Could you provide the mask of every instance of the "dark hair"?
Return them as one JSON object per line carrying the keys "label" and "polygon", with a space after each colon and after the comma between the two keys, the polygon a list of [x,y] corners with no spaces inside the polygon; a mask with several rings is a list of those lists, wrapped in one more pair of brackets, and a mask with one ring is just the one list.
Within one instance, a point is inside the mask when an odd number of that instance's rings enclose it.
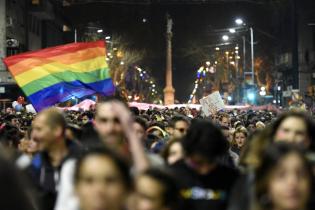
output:
{"label": "dark hair", "polygon": [[[279,162],[289,154],[293,153],[298,154],[303,161],[305,167],[309,176],[311,183],[312,181],[312,171],[311,167],[306,159],[303,154],[303,150],[293,144],[289,144],[284,142],[276,143],[270,145],[266,149],[262,156],[262,160],[260,164],[257,168],[255,172],[256,176],[255,185],[256,186],[255,190],[255,194],[257,202],[258,207],[262,209],[269,209],[273,206],[267,195],[268,191],[268,183],[270,174],[274,168],[278,166]],[[312,182],[310,186],[314,186]]]}
{"label": "dark hair", "polygon": [[310,117],[308,116],[303,112],[292,111],[283,114],[276,119],[269,128],[271,137],[274,137],[278,129],[284,120],[285,120],[291,117],[296,118],[298,118],[304,121],[306,126],[308,137],[309,137],[311,142],[309,150],[315,151],[315,127],[314,123]]}
{"label": "dark hair", "polygon": [[169,125],[170,127],[175,128],[175,124],[180,121],[186,122],[189,126],[190,122],[187,117],[181,115],[177,115],[173,117],[172,118]]}
{"label": "dark hair", "polygon": [[130,107],[130,111],[135,115],[133,116],[139,116],[140,112],[140,110],[136,107]]}
{"label": "dark hair", "polygon": [[149,169],[143,173],[142,176],[146,176],[151,178],[160,183],[163,187],[163,193],[162,195],[163,205],[172,209],[172,210],[177,209],[179,202],[180,198],[179,189],[179,185],[178,187],[177,182],[175,179],[171,174],[166,171],[158,169]]}
{"label": "dark hair", "polygon": [[230,130],[229,127],[225,126],[218,126],[222,129],[220,130]]}
{"label": "dark hair", "polygon": [[186,135],[183,140],[183,147],[187,155],[189,156],[193,154],[197,154],[201,155],[206,158],[211,162],[215,161],[219,156],[224,155],[228,151],[229,145],[228,141],[227,141],[219,128],[214,125],[211,121],[203,120],[193,120],[191,125]]}
{"label": "dark hair", "polygon": [[77,140],[81,139],[81,132],[82,132],[81,128],[73,124],[69,124],[67,125],[67,129],[69,129],[72,133],[73,134],[75,139],[70,139],[73,140]]}
{"label": "dark hair", "polygon": [[182,142],[181,139],[173,139],[169,141],[168,141],[163,150],[162,151],[161,155],[164,159],[166,163],[167,162],[167,158],[169,157],[170,152],[170,148],[171,148],[173,144],[178,143],[182,144],[180,143]]}
{"label": "dark hair", "polygon": [[101,156],[105,156],[110,158],[116,166],[121,174],[122,180],[126,189],[130,189],[131,185],[131,179],[129,171],[129,167],[127,163],[118,155],[111,150],[103,146],[96,146],[90,148],[82,153],[79,157],[77,161],[76,166],[74,177],[75,182],[77,184],[80,179],[80,174],[81,168],[85,160],[90,156],[96,155]]}
{"label": "dark hair", "polygon": [[14,126],[10,124],[6,124],[0,131],[0,143],[4,145],[5,146],[12,146],[16,148],[17,148],[21,138],[23,138],[23,134],[19,131],[19,129]]}
{"label": "dark hair", "polygon": [[89,120],[93,119],[94,115],[92,112],[88,111],[89,112],[85,112],[81,115],[81,119],[85,116],[87,116]]}
{"label": "dark hair", "polygon": [[17,115],[11,114],[6,116],[5,117],[5,121],[8,121],[6,122],[11,123],[11,120],[19,117],[15,116]]}
{"label": "dark hair", "polygon": [[[15,167],[14,164],[8,161],[1,156],[0,159],[0,186],[1,184],[0,193],[0,203],[1,209],[20,210],[31,210],[35,209],[31,202],[33,196],[30,192],[30,186],[28,186],[26,181],[22,175],[18,171]],[[2,154],[5,151],[1,151]]]}
{"label": "dark hair", "polygon": [[147,129],[147,122],[144,118],[140,117],[136,117],[134,121],[134,122],[139,124],[146,132]]}

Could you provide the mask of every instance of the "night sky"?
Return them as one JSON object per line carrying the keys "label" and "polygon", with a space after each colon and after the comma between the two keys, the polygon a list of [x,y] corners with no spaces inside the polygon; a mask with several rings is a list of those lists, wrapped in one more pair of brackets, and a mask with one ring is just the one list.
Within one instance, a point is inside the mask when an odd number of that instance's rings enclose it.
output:
{"label": "night sky", "polygon": [[[242,17],[245,21],[262,30],[272,34],[272,9],[268,4],[264,5],[240,2],[235,3],[214,3],[183,5],[160,4],[142,5],[130,5],[103,3],[94,3],[70,6],[65,8],[66,15],[74,26],[84,25],[89,22],[99,21],[105,32],[119,34],[128,37],[128,41],[136,48],[146,50],[146,56],[143,61],[139,64],[143,68],[151,70],[162,89],[164,88],[165,58],[165,15],[168,11],[173,19],[174,23],[173,32],[173,84],[176,90],[176,98],[183,102],[187,102],[194,85],[195,73],[202,63],[204,63],[213,51],[213,47],[208,46],[220,42],[219,39],[222,35],[213,35],[212,29],[227,28],[233,26],[235,17]],[[268,50],[276,41],[256,33],[255,38],[257,42],[256,55],[263,54],[272,55]],[[147,18],[147,22],[142,22],[143,18]]]}

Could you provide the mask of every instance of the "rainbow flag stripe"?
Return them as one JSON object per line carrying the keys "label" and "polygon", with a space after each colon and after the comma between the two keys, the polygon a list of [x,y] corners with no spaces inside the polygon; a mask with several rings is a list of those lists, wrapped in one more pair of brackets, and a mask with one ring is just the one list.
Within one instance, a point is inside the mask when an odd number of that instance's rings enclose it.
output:
{"label": "rainbow flag stripe", "polygon": [[57,103],[66,101],[73,97],[79,98],[96,93],[107,95],[113,94],[115,89],[111,79],[108,66],[105,59],[106,54],[105,41],[95,41],[97,42],[75,43],[55,47],[47,48],[42,50],[15,55],[5,58],[4,62],[19,86],[23,91],[31,102],[37,111],[53,105]]}

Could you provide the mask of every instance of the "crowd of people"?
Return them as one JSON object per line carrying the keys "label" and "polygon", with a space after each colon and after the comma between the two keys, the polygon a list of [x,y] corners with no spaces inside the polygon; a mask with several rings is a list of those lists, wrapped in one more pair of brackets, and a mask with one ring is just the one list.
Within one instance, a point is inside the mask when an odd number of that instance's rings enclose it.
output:
{"label": "crowd of people", "polygon": [[207,117],[199,110],[186,108],[141,110],[129,106],[117,97],[109,97],[100,100],[91,111],[62,111],[57,108],[48,108],[36,114],[24,113],[17,113],[11,108],[2,111],[0,118],[0,184],[1,188],[0,208],[14,210],[172,210],[315,210],[315,125],[309,113],[296,110],[280,113],[266,111],[238,110],[222,111]]}

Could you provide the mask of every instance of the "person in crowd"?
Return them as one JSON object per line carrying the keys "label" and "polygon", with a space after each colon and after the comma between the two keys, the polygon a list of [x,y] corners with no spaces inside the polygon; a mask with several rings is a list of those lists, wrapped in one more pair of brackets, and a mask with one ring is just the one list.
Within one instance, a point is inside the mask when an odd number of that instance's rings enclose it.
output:
{"label": "person in crowd", "polygon": [[0,204],[0,208],[4,210],[36,210],[36,205],[35,205],[33,196],[31,195],[31,191],[26,181],[16,168],[12,162],[3,157],[4,152],[1,147],[0,168]]}
{"label": "person in crowd", "polygon": [[92,148],[79,157],[77,161],[74,177],[75,189],[79,202],[80,208],[77,210],[122,210],[126,209],[128,196],[131,189],[131,179],[128,164],[116,154],[108,149],[101,147],[99,148]]}
{"label": "person in crowd", "polygon": [[147,127],[147,123],[145,119],[141,117],[136,117],[134,121],[133,126],[136,132],[137,136],[137,138],[143,142],[144,144],[147,137],[146,133]]}
{"label": "person in crowd", "polygon": [[226,113],[222,113],[219,117],[219,123],[221,126],[230,127],[230,116]]}
{"label": "person in crowd", "polygon": [[67,124],[66,130],[65,132],[65,136],[67,140],[75,141],[78,144],[80,144],[79,139],[81,139],[81,129],[78,125],[74,124]]}
{"label": "person in crowd", "polygon": [[146,134],[151,134],[156,136],[157,137],[161,140],[165,139],[167,136],[167,134],[165,130],[164,130],[162,125],[160,124],[162,123],[155,123],[149,127],[146,132],[148,133]]}
{"label": "person in crowd", "polygon": [[96,107],[95,122],[95,128],[103,144],[117,152],[128,159],[134,161],[133,163],[136,169],[137,170],[141,171],[148,168],[148,160],[144,151],[141,139],[138,139],[138,135],[136,131],[133,126],[134,120],[132,115],[127,105],[118,99],[117,98],[109,97],[98,103]]}
{"label": "person in crowd", "polygon": [[185,136],[190,125],[190,121],[184,116],[175,116],[171,119],[170,124],[170,125],[172,129],[170,135],[171,138],[175,138],[179,139],[184,137]]}
{"label": "person in crowd", "polygon": [[[261,163],[261,157],[263,153],[268,147],[268,146],[274,142],[283,142],[292,143],[305,149],[309,152],[314,152],[315,127],[311,119],[302,112],[291,111],[283,114],[265,129],[256,133],[251,139],[244,149],[243,153],[240,158],[240,164],[246,172],[246,175],[241,178],[238,182],[233,193],[231,204],[229,206],[228,210],[245,210],[249,209],[249,202],[251,194],[248,190],[253,183],[256,175],[255,170]],[[299,125],[291,124],[292,123],[300,123]]]}
{"label": "person in crowd", "polygon": [[38,145],[34,140],[31,135],[32,130],[30,127],[26,132],[24,136],[20,141],[18,147],[19,151],[28,156],[33,157],[38,151]]}
{"label": "person in crowd", "polygon": [[287,142],[291,142],[299,145],[305,148],[310,151],[315,152],[315,126],[312,120],[303,112],[291,111],[282,114],[271,124],[264,130],[259,132],[255,135],[253,137],[249,143],[247,148],[240,160],[242,164],[252,167],[256,167],[259,163],[261,154],[270,143],[282,141]]}
{"label": "person in crowd", "polygon": [[13,114],[9,115],[6,117],[6,120],[8,123],[9,124],[16,127],[17,128],[21,127],[20,126],[19,118],[15,115]]}
{"label": "person in crowd", "polygon": [[65,135],[66,125],[66,121],[62,113],[55,108],[51,108],[44,110],[38,114],[33,122],[31,136],[38,146],[39,153],[35,155],[29,169],[31,177],[38,189],[38,195],[40,203],[40,209],[50,210],[53,209],[56,199],[58,187],[60,171],[63,164],[67,158],[69,158],[75,149],[74,145],[66,141]]}
{"label": "person in crowd", "polygon": [[281,143],[272,145],[266,149],[262,157],[261,164],[256,170],[255,188],[254,190],[255,198],[252,210],[311,210],[310,200],[313,191],[312,186],[314,181],[310,166],[304,156],[302,151],[298,149],[295,145]]}
{"label": "person in crowd", "polygon": [[0,130],[0,144],[5,147],[11,150],[12,154],[14,154],[14,150],[17,149],[21,138],[23,137],[23,135],[17,127],[10,124],[4,124]]}
{"label": "person in crowd", "polygon": [[266,127],[264,123],[262,121],[258,121],[255,126],[257,128],[255,129],[261,130],[265,128]]}
{"label": "person in crowd", "polygon": [[179,189],[176,181],[173,176],[166,172],[160,169],[148,169],[137,177],[135,181],[135,205],[134,209],[137,210],[177,210],[180,203],[180,198]]}
{"label": "person in crowd", "polygon": [[305,148],[314,147],[315,143],[315,130],[311,129],[314,128],[314,124],[310,118],[305,114],[301,112],[291,112],[284,114],[281,116],[275,121],[271,131],[271,135],[273,136],[275,141],[284,141],[296,143],[303,145]]}
{"label": "person in crowd", "polygon": [[248,137],[247,131],[245,127],[239,127],[234,131],[232,145],[233,145],[232,149],[236,154],[240,155],[240,154],[246,143],[247,135]]}
{"label": "person in crowd", "polygon": [[188,209],[201,210],[207,209],[222,210],[226,208],[229,197],[230,191],[239,174],[237,170],[228,167],[221,164],[219,160],[220,158],[228,153],[229,145],[228,141],[224,137],[221,131],[209,121],[201,120],[196,120],[192,122],[191,126],[182,142],[185,153],[184,159],[173,164],[171,168],[175,177],[178,181],[183,201],[182,210]]}
{"label": "person in crowd", "polygon": [[93,117],[93,113],[89,112],[84,112],[81,116],[81,120],[83,125],[84,125],[92,121]]}
{"label": "person in crowd", "polygon": [[222,132],[225,138],[231,143],[232,143],[232,139],[230,137],[230,128],[225,126],[220,126]]}
{"label": "person in crowd", "polygon": [[180,139],[173,139],[169,141],[168,141],[162,153],[162,155],[165,161],[168,165],[171,165],[180,160],[184,157],[184,153],[181,141]]}
{"label": "person in crowd", "polygon": [[[110,97],[98,103],[96,107],[95,122],[95,129],[99,139],[95,141],[95,145],[104,145],[117,153],[126,159],[132,165],[134,173],[138,173],[149,168],[149,158],[145,152],[141,141],[138,137],[137,133],[133,126],[134,120],[132,115],[127,106],[121,101],[116,98]],[[55,208],[57,210],[63,210],[64,206],[67,206],[67,210],[73,210],[77,208],[76,195],[74,194],[73,177],[76,161],[68,161],[64,166],[61,173],[61,181],[60,190]]]}

